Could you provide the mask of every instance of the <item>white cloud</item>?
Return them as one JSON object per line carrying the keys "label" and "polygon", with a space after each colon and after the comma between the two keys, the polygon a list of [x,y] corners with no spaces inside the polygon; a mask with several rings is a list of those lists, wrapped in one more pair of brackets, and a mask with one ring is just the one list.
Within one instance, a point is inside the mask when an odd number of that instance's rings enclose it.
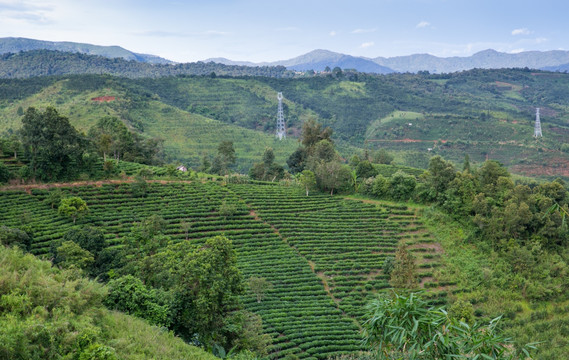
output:
{"label": "white cloud", "polygon": [[539,37],[541,38],[536,38],[535,41],[536,44],[540,44],[548,41],[548,39],[543,37]]}
{"label": "white cloud", "polygon": [[517,48],[519,49],[514,49],[509,51],[509,53],[514,54],[520,53],[525,51],[525,49],[523,48]]}
{"label": "white cloud", "polygon": [[422,28],[429,27],[431,24],[429,22],[425,21],[423,21],[419,22],[416,26],[416,28]]}
{"label": "white cloud", "polygon": [[52,17],[56,6],[49,4],[35,4],[34,2],[26,1],[0,0],[0,18],[5,21],[11,21],[28,23],[39,24],[48,24],[53,21]]}
{"label": "white cloud", "polygon": [[512,30],[511,34],[515,36],[518,35],[528,35],[532,33],[531,31],[526,28],[518,28],[520,29],[516,29]]}
{"label": "white cloud", "polygon": [[377,30],[376,28],[366,29],[359,28],[354,30],[353,29],[352,34],[355,34],[368,33],[375,32]]}
{"label": "white cloud", "polygon": [[333,30],[334,31],[330,31],[329,35],[332,36],[336,36],[337,34],[337,32]]}
{"label": "white cloud", "polygon": [[360,47],[362,48],[366,48],[370,47],[374,45],[374,44],[373,40],[372,42],[366,42],[361,44]]}

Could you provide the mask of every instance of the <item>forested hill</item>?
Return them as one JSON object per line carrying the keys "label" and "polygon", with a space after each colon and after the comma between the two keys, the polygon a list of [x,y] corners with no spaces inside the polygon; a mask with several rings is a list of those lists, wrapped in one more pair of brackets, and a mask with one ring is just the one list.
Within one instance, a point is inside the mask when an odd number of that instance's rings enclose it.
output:
{"label": "forested hill", "polygon": [[201,62],[172,65],[166,64],[153,64],[140,62],[133,60],[129,61],[122,58],[109,58],[101,56],[78,53],[47,50],[33,50],[15,53],[8,53],[0,55],[0,78],[27,78],[41,76],[83,74],[104,74],[132,78],[153,78],[166,76],[187,75],[211,75],[246,76],[252,76],[283,77],[292,76],[294,72],[288,71],[284,66],[265,66],[259,67],[237,66]]}

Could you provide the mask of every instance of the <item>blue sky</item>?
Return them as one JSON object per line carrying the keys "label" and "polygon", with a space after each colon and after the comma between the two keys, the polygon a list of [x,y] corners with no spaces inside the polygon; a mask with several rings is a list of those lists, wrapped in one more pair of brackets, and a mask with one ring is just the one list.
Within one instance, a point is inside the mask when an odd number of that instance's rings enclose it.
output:
{"label": "blue sky", "polygon": [[476,52],[490,48],[505,52],[516,52],[532,50],[569,50],[569,1],[451,0],[378,0],[324,1],[226,0],[154,1],[144,0],[89,0],[0,0],[0,37],[24,37],[44,40],[82,42],[100,45],[118,45],[133,51],[158,55],[179,62],[186,62],[218,57],[258,62],[288,59],[316,49],[324,49],[358,56],[373,57],[388,57],[424,53],[440,56],[468,56]]}

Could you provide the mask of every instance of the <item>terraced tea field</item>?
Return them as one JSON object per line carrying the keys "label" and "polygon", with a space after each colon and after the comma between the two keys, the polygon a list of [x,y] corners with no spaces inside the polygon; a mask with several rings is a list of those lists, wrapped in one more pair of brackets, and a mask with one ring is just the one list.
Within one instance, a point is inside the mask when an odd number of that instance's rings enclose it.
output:
{"label": "terraced tea field", "polygon": [[[416,211],[405,206],[388,206],[316,194],[306,197],[299,189],[271,184],[243,185],[193,181],[195,182],[150,183],[147,198],[133,198],[130,183],[108,184],[97,186],[70,186],[63,189],[67,194],[81,196],[87,203],[91,212],[73,226],[72,220],[58,215],[56,210],[42,202],[51,190],[30,187],[25,191],[0,191],[0,206],[7,210],[0,213],[0,224],[11,227],[28,226],[35,232],[31,250],[36,255],[46,254],[52,242],[61,239],[66,231],[76,226],[92,225],[102,228],[109,246],[120,246],[135,223],[153,214],[161,215],[167,223],[166,234],[174,241],[189,241],[198,245],[210,237],[223,234],[232,240],[238,255],[238,263],[245,279],[253,276],[264,277],[274,285],[260,303],[252,293],[243,296],[244,306],[262,317],[265,331],[274,338],[270,350],[270,358],[281,358],[291,353],[303,359],[318,359],[361,350],[359,324],[365,302],[375,293],[389,288],[388,279],[381,272],[385,256],[392,256],[399,241],[406,241],[417,255],[421,270],[422,286],[440,289],[431,293],[434,300],[445,296],[444,287],[434,282],[431,271],[438,265],[439,249],[424,228]],[[223,201],[236,206],[236,213],[226,218],[218,211]],[[187,236],[181,222],[191,223]]]}

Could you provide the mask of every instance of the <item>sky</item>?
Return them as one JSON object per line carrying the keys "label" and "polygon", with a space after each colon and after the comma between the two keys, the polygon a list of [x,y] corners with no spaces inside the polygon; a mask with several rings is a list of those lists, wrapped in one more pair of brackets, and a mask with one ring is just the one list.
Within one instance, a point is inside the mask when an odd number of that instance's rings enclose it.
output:
{"label": "sky", "polygon": [[511,53],[534,50],[569,50],[569,0],[518,1],[510,0],[359,0],[342,1],[298,0],[106,0],[0,0],[0,37],[21,37],[52,41],[69,41],[103,45],[117,45],[135,52],[157,55],[178,62],[190,62],[219,57],[235,60],[258,62],[290,59],[316,49],[324,49],[341,53],[372,58],[401,56],[419,53],[426,53],[441,57],[468,56],[488,48]]}

